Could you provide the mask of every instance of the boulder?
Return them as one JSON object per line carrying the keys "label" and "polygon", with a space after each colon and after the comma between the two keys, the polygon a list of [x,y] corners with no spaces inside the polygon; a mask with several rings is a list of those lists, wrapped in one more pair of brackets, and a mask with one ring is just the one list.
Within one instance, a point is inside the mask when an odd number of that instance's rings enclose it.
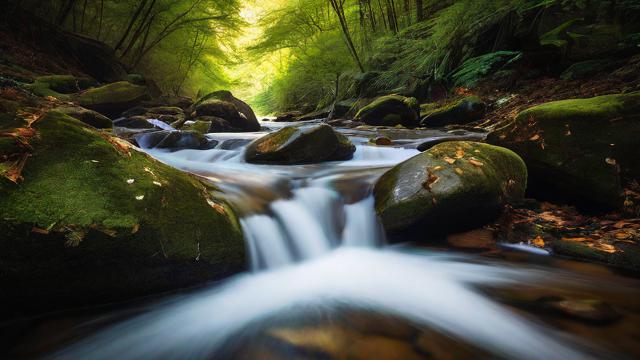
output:
{"label": "boulder", "polygon": [[330,125],[322,124],[321,125],[289,126],[255,140],[246,149],[245,156],[246,162],[255,163],[296,164],[313,163],[325,161],[349,160],[355,151],[355,147],[345,136],[338,133]]}
{"label": "boulder", "polygon": [[138,143],[140,147],[147,149],[151,148],[179,150],[186,149],[197,149],[202,150],[214,148],[217,144],[217,141],[209,140],[200,133],[195,131],[176,131],[165,130],[161,131],[157,131],[141,134],[135,137],[136,142]]}
{"label": "boulder", "polygon": [[169,167],[136,150],[123,141],[98,132],[77,120],[58,112],[50,112],[34,124],[38,135],[31,140],[32,152],[21,173],[24,179],[19,185],[0,181],[0,246],[0,287],[12,290],[0,292],[0,302],[4,305],[0,311],[2,318],[37,312],[124,300],[222,278],[245,268],[245,249],[240,228],[232,210],[222,199],[216,189],[204,186],[196,177]]}
{"label": "boulder", "polygon": [[146,87],[135,85],[125,81],[113,83],[101,87],[90,89],[77,95],[74,100],[83,107],[93,110],[112,118],[119,116],[122,112],[138,105],[144,100],[149,97]]}
{"label": "boulder", "polygon": [[485,115],[486,105],[478,96],[469,96],[440,107],[436,107],[429,109],[423,109],[423,116],[420,122],[421,126],[428,127],[439,127],[456,124],[465,124],[479,120]]}
{"label": "boulder", "polygon": [[296,121],[297,118],[303,115],[303,113],[299,111],[291,111],[287,112],[281,113],[276,114],[275,119],[272,121],[277,122],[292,122]]}
{"label": "boulder", "polygon": [[111,129],[113,126],[113,122],[108,118],[100,113],[77,106],[70,106],[57,108],[54,110],[72,117],[98,129]]}
{"label": "boulder", "polygon": [[454,141],[440,144],[396,166],[383,175],[375,185],[374,193],[376,210],[380,217],[386,230],[390,233],[410,233],[420,236],[459,232],[480,226],[494,219],[506,203],[521,201],[525,193],[527,178],[527,169],[521,158],[510,150],[482,143],[461,141]]}
{"label": "boulder", "polygon": [[260,131],[260,125],[256,119],[250,119],[240,112],[238,108],[233,103],[213,98],[212,98],[199,103],[195,107],[195,113],[196,117],[209,116],[220,118],[226,121],[230,127],[244,131]]}
{"label": "boulder", "polygon": [[103,43],[82,35],[69,33],[65,32],[59,39],[61,49],[57,49],[62,53],[65,53],[79,63],[83,71],[99,81],[106,83],[126,80],[127,74],[123,64],[119,60],[112,48]]}
{"label": "boulder", "polygon": [[490,134],[487,140],[491,143],[510,148],[521,156],[528,165],[530,177],[530,184],[534,193],[549,196],[550,194],[579,205],[602,207],[607,209],[618,208],[624,203],[621,194],[625,180],[640,178],[640,156],[638,156],[638,140],[640,133],[640,92],[609,95],[591,98],[557,101],[535,106],[520,113],[514,121]]}
{"label": "boulder", "polygon": [[245,118],[251,123],[257,123],[258,121],[256,116],[250,106],[241,100],[233,96],[231,92],[224,90],[220,90],[211,93],[205,96],[201,99],[195,105],[196,107],[202,103],[208,100],[215,99],[227,102],[232,103]]}
{"label": "boulder", "polygon": [[195,120],[197,121],[189,121],[184,124],[180,129],[184,131],[192,131],[203,135],[209,133],[212,125],[212,121]]}
{"label": "boulder", "polygon": [[87,89],[97,83],[95,81],[87,78],[79,78],[72,75],[48,75],[46,76],[41,76],[36,78],[32,84],[26,85],[26,88],[35,94],[44,97],[51,96],[63,101],[68,101],[72,97],[68,95]]}
{"label": "boulder", "polygon": [[419,108],[416,98],[409,98],[398,95],[388,95],[377,98],[369,104],[361,108],[355,116],[355,120],[363,122],[369,125],[384,126],[391,126],[402,125],[408,127],[416,127],[419,123],[419,118],[418,114]]}
{"label": "boulder", "polygon": [[133,129],[151,129],[156,127],[148,121],[146,117],[142,116],[132,116],[127,118],[116,120],[112,124],[117,127],[121,127]]}

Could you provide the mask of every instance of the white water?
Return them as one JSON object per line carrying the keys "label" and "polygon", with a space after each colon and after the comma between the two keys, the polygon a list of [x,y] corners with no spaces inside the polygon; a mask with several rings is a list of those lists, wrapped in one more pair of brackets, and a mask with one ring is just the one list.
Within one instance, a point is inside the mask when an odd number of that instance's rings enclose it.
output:
{"label": "white water", "polygon": [[[244,164],[241,150],[186,150],[175,152],[148,150],[152,155],[173,166],[207,176],[223,188],[243,215],[241,222],[246,238],[253,272],[237,276],[214,288],[165,302],[146,314],[107,329],[53,355],[54,359],[206,359],[244,328],[255,322],[295,306],[324,306],[339,303],[403,317],[450,335],[501,357],[520,359],[585,359],[586,355],[577,350],[575,341],[562,340],[553,330],[525,319],[475,290],[476,285],[543,284],[552,277],[557,281],[575,281],[570,275],[533,268],[511,268],[507,266],[472,262],[471,258],[446,256],[436,252],[405,252],[382,248],[384,237],[374,211],[370,188],[376,178],[391,166],[416,154],[416,150],[372,147],[360,144],[353,160],[341,163],[301,166],[263,166]],[[262,134],[227,134],[216,138],[255,138]]]}

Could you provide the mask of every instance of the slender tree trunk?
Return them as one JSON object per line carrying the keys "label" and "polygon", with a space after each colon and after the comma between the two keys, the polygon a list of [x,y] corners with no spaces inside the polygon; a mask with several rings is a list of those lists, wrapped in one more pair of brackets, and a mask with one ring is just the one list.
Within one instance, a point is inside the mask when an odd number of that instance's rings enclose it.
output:
{"label": "slender tree trunk", "polygon": [[56,24],[60,26],[62,26],[65,22],[68,17],[71,13],[77,0],[68,0],[63,3],[63,4],[60,9],[56,20]]}
{"label": "slender tree trunk", "polygon": [[104,4],[104,0],[101,0],[100,4],[99,15],[99,16],[97,38],[96,36],[97,40],[100,40],[101,35],[102,31],[103,20]]}
{"label": "slender tree trunk", "polygon": [[357,65],[361,72],[365,71],[356,49],[352,40],[344,12],[343,3],[344,5],[344,0],[329,0],[339,20],[345,40],[350,51]]}
{"label": "slender tree trunk", "polygon": [[383,21],[383,25],[386,29],[390,30],[390,26],[388,26],[385,16],[384,8],[383,7],[381,3],[381,0],[377,0],[377,2],[381,15],[381,17]]}
{"label": "slender tree trunk", "polygon": [[128,24],[120,39],[114,48],[116,51],[120,49],[129,35],[134,25],[138,19],[141,13],[146,6],[147,0],[141,0],[133,15],[132,15]]}
{"label": "slender tree trunk", "polygon": [[330,121],[333,117],[335,113],[336,108],[339,97],[339,92],[340,86],[339,88],[340,82],[340,78],[341,74],[337,73],[336,72],[335,88],[334,99],[333,103],[332,108],[326,119],[326,121]]}
{"label": "slender tree trunk", "polygon": [[82,12],[80,27],[80,32],[83,32],[84,30],[85,19],[86,13],[87,8],[88,0],[84,0],[84,2]]}
{"label": "slender tree trunk", "polygon": [[122,57],[125,57],[133,47],[138,40],[142,33],[146,27],[146,22],[150,19],[149,17],[155,5],[157,0],[152,0],[143,17],[138,26],[131,37],[128,45],[122,54]]}
{"label": "slender tree trunk", "polygon": [[424,20],[424,15],[423,0],[416,0],[416,21],[419,22]]}

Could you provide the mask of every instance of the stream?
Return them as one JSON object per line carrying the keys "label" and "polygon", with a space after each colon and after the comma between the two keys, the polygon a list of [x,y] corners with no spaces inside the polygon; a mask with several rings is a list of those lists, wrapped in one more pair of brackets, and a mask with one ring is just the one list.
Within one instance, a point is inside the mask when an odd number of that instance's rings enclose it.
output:
{"label": "stream", "polygon": [[[368,359],[491,358],[542,359],[634,358],[640,355],[640,280],[601,266],[560,259],[524,246],[515,248],[505,246],[489,251],[453,247],[441,240],[428,246],[415,244],[388,245],[375,213],[372,188],[377,178],[393,166],[419,153],[415,148],[416,138],[397,138],[393,147],[368,144],[373,130],[340,129],[358,148],[350,161],[290,166],[246,164],[243,159],[243,150],[249,141],[289,124],[264,122],[265,130],[258,133],[208,134],[209,138],[220,142],[213,150],[175,150],[145,149],[150,155],[174,167],[205,177],[223,191],[237,212],[247,243],[251,270],[221,282],[137,302],[108,308],[51,314],[33,323],[13,352],[17,358],[41,357],[51,359]],[[593,322],[576,319],[548,304],[562,304],[580,313],[584,300],[605,300],[608,307],[598,307],[611,321]],[[453,136],[445,131],[431,130],[421,140]]]}

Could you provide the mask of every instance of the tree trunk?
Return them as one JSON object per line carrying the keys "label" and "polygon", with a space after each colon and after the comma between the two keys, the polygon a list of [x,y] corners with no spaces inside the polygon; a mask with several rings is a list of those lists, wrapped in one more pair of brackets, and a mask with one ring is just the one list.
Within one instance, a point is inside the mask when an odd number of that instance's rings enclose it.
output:
{"label": "tree trunk", "polygon": [[417,22],[423,21],[424,19],[424,15],[423,0],[416,0],[416,18]]}
{"label": "tree trunk", "polygon": [[357,65],[361,72],[365,71],[356,49],[353,42],[349,31],[347,22],[345,17],[343,5],[345,0],[329,0],[339,20],[344,37],[346,43]]}
{"label": "tree trunk", "polygon": [[119,50],[122,46],[129,35],[135,23],[138,19],[141,13],[146,6],[147,0],[141,0],[133,15],[131,17],[127,27],[126,28],[117,44],[115,45],[114,50]]}
{"label": "tree trunk", "polygon": [[70,14],[77,0],[66,0],[68,1],[64,2],[59,11],[58,14],[56,21],[56,25],[62,26]]}
{"label": "tree trunk", "polygon": [[138,40],[142,33],[146,27],[146,24],[153,9],[157,0],[152,0],[150,5],[144,15],[138,26],[134,32],[130,40],[128,45],[122,54],[122,57],[125,57],[133,47]]}

